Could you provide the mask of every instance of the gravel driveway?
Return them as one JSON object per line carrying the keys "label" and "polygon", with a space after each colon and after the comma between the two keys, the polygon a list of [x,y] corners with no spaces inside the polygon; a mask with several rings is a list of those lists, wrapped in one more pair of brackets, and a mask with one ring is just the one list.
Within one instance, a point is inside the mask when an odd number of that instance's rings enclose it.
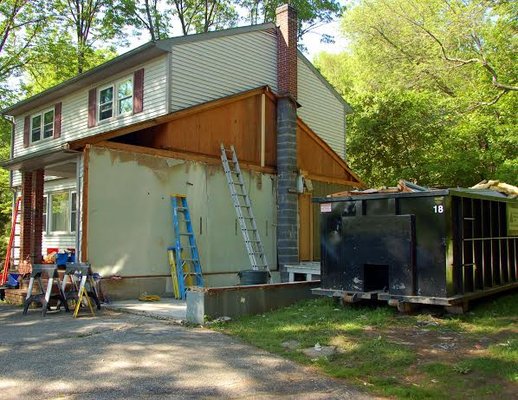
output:
{"label": "gravel driveway", "polygon": [[243,343],[237,339],[202,328],[188,328],[152,318],[104,310],[95,317],[72,318],[70,313],[50,311],[44,319],[38,310],[29,310],[28,316],[23,316],[21,308],[0,304],[0,399],[160,399],[164,398],[183,399],[234,398],[249,399],[369,399],[372,398],[346,386],[340,381],[321,376],[314,371]]}

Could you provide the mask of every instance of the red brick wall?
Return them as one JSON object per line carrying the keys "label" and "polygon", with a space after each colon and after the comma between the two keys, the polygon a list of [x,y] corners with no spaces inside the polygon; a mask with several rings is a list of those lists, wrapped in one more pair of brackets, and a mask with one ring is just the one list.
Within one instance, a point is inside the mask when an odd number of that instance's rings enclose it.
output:
{"label": "red brick wall", "polygon": [[280,95],[291,95],[295,100],[297,97],[297,14],[294,8],[286,4],[277,8],[276,13],[276,23],[278,27],[278,55],[277,72],[278,90]]}
{"label": "red brick wall", "polygon": [[33,172],[32,202],[34,211],[33,216],[33,241],[32,245],[33,263],[41,263],[42,259],[43,222],[44,184],[44,169],[40,169]]}
{"label": "red brick wall", "polygon": [[20,253],[20,260],[25,260],[28,256],[33,263],[40,263],[42,260],[43,219],[44,169],[27,172],[22,172],[22,207],[21,214],[22,218],[21,222]]}

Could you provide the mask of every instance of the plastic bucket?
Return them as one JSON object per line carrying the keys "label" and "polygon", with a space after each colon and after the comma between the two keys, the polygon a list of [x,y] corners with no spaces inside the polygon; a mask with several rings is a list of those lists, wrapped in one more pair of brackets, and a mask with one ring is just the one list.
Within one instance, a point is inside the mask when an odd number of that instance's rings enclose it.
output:
{"label": "plastic bucket", "polygon": [[258,270],[245,270],[238,272],[239,279],[241,285],[248,285],[265,284],[268,282],[268,278],[269,274],[268,271]]}
{"label": "plastic bucket", "polygon": [[14,288],[18,287],[19,285],[18,279],[20,274],[16,273],[9,273],[8,278],[7,285]]}

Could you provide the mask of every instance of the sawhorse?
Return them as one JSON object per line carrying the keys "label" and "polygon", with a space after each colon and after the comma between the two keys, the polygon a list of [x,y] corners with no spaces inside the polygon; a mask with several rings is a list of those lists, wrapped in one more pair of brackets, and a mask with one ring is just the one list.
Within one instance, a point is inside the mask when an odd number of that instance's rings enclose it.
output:
{"label": "sawhorse", "polygon": [[[96,305],[98,310],[100,310],[101,306],[90,264],[84,263],[67,263],[64,275],[61,289],[64,294],[65,300],[67,301],[71,299],[78,301],[80,296],[79,295],[84,288],[89,298],[93,299]],[[66,289],[67,281],[67,277],[70,281],[70,290]],[[74,278],[79,279],[79,288],[77,284]],[[86,288],[88,284],[89,288]]]}
{"label": "sawhorse", "polygon": [[[58,299],[58,310],[61,304],[63,304],[67,312],[69,311],[67,303],[59,281],[59,277],[57,267],[55,264],[48,265],[40,264],[36,264],[32,266],[32,271],[26,298],[24,305],[23,315],[26,315],[29,307],[32,302],[36,302],[42,304],[42,316],[45,316],[47,311],[49,308],[49,303],[51,296]],[[39,285],[40,293],[33,295],[32,292],[35,279],[37,279]],[[46,291],[43,291],[43,287],[42,278],[44,274],[48,278]],[[58,290],[58,294],[52,295],[53,284],[56,284]]]}

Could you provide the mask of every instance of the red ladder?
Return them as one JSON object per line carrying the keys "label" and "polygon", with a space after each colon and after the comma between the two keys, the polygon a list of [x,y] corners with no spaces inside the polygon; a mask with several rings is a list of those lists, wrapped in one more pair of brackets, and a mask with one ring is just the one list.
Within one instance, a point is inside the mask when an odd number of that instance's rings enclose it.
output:
{"label": "red ladder", "polygon": [[3,271],[0,275],[0,286],[4,285],[7,281],[10,268],[13,247],[14,243],[16,227],[21,203],[21,197],[18,197],[16,200],[14,212],[12,222],[9,242],[7,248],[6,254]]}

